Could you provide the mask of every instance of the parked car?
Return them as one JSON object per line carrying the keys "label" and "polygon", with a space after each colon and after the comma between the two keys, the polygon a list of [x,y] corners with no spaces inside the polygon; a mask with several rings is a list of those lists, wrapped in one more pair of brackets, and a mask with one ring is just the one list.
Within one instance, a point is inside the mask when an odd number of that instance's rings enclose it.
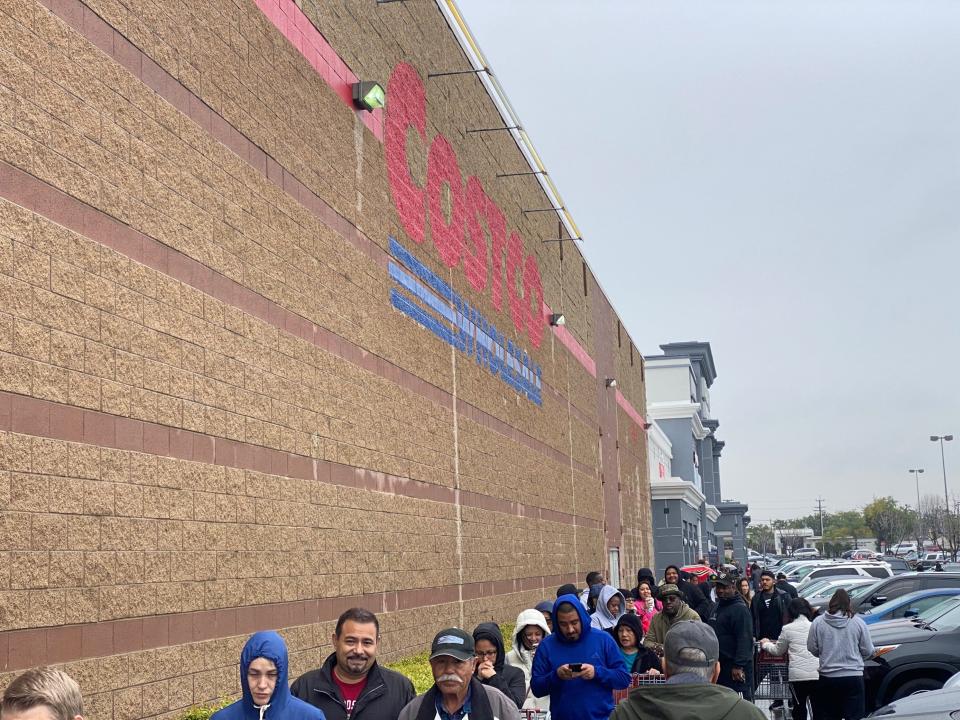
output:
{"label": "parked car", "polygon": [[[871,638],[876,649],[876,655],[865,662],[864,672],[866,683],[868,708],[878,707],[920,691],[938,690],[955,674],[960,671],[960,605],[926,625],[899,626],[881,629],[871,628]],[[894,580],[902,580],[903,575]]]}
{"label": "parked car", "polygon": [[888,556],[884,556],[883,561],[887,563],[891,568],[895,575],[897,575],[909,572],[913,569],[905,559]]}
{"label": "parked car", "polygon": [[960,672],[948,680],[940,690],[921,692],[897,700],[875,711],[869,717],[900,718],[912,718],[928,720],[956,720],[960,715]]}
{"label": "parked car", "polygon": [[796,559],[819,558],[821,553],[815,548],[805,548],[798,548],[793,552],[792,556]]}
{"label": "parked car", "polygon": [[916,542],[900,542],[889,549],[896,556],[903,556],[911,552],[918,553],[918,548]]}
{"label": "parked car", "polygon": [[885,579],[879,582],[868,591],[858,594],[856,598],[851,595],[852,602],[851,607],[856,612],[873,607],[911,592],[919,590],[945,587],[960,588],[960,573],[932,572],[919,573],[911,572]]}
{"label": "parked car", "polygon": [[932,622],[948,612],[952,611],[955,607],[960,606],[960,595],[943,599],[937,604],[923,611],[915,617],[905,617],[900,619],[886,620],[876,623],[872,627],[876,629],[899,626],[922,625]]}
{"label": "parked car", "polygon": [[842,588],[847,590],[852,602],[861,596],[869,592],[881,581],[870,578],[856,577],[839,578],[837,584],[819,591],[817,595],[806,598],[816,612],[825,612],[831,597],[837,589]]}
{"label": "parked car", "polygon": [[882,560],[882,555],[874,551],[866,549],[857,549],[851,555],[851,560]]}
{"label": "parked car", "polygon": [[926,552],[921,555],[916,564],[915,570],[920,571],[934,568],[937,563],[943,564],[947,562],[946,554],[942,552]]}
{"label": "parked car", "polygon": [[892,577],[894,573],[886,563],[841,563],[826,566],[814,567],[799,574],[795,586],[799,590],[807,583],[816,579],[828,577],[851,576],[871,577],[879,579]]}
{"label": "parked car", "polygon": [[861,616],[866,624],[871,625],[883,621],[904,618],[917,617],[922,612],[941,603],[945,599],[953,596],[960,595],[960,587],[955,588],[939,588],[915,591],[862,611]]}

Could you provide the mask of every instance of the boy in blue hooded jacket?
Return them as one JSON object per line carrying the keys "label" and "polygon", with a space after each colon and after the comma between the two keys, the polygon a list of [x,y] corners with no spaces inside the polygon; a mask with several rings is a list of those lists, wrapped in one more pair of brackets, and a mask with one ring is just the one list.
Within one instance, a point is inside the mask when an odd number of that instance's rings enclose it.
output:
{"label": "boy in blue hooded jacket", "polygon": [[213,714],[211,720],[326,720],[323,711],[293,696],[288,688],[288,672],[289,668],[287,648],[281,636],[274,631],[257,632],[249,638],[242,651],[240,661],[240,677],[243,698]]}
{"label": "boy in blue hooded jacket", "polygon": [[[541,642],[534,657],[530,686],[533,694],[540,698],[549,694],[552,720],[607,720],[614,709],[612,690],[628,688],[631,677],[617,645],[609,633],[591,627],[591,619],[576,595],[562,595],[555,602],[552,614],[554,632]],[[581,668],[577,671],[570,667],[578,663]]]}

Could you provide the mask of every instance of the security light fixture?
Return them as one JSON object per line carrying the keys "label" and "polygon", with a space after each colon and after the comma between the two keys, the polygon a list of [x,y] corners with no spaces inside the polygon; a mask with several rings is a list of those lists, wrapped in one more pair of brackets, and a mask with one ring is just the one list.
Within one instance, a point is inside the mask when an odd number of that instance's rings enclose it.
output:
{"label": "security light fixture", "polygon": [[616,388],[617,386],[617,382],[615,378],[606,378],[605,383],[606,387],[611,388]]}
{"label": "security light fixture", "polygon": [[368,111],[372,111],[376,109],[383,108],[385,104],[385,94],[384,89],[379,83],[371,81],[361,81],[353,84],[352,89],[352,95],[355,106]]}
{"label": "security light fixture", "polygon": [[566,321],[565,320],[565,315],[561,313],[555,313],[549,315],[549,322],[551,326],[564,326]]}

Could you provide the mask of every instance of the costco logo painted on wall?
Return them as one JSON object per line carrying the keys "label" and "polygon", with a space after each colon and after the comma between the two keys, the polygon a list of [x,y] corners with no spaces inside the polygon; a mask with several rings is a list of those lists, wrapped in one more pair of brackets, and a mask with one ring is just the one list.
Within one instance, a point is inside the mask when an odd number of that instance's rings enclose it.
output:
{"label": "costco logo painted on wall", "polygon": [[[418,72],[410,64],[400,63],[394,68],[388,84],[385,147],[388,177],[394,203],[403,228],[413,241],[423,244],[429,227],[430,236],[443,263],[452,268],[463,265],[468,282],[477,292],[485,292],[489,284],[493,307],[502,312],[505,293],[514,328],[520,335],[525,333],[534,347],[540,347],[546,322],[543,307],[542,281],[536,258],[525,254],[522,236],[515,230],[508,235],[504,213],[485,192],[480,181],[472,175],[464,182],[454,148],[442,134],[435,135],[429,145],[425,188],[416,184],[410,172],[407,155],[407,132],[412,128],[426,145],[426,92]],[[445,187],[449,195],[448,214],[444,207]]]}

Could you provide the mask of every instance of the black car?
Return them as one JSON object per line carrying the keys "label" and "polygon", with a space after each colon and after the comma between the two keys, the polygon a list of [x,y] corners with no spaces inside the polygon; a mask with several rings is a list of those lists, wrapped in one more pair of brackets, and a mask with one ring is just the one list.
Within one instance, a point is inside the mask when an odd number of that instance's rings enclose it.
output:
{"label": "black car", "polygon": [[852,599],[851,605],[854,612],[867,610],[888,601],[914,591],[943,587],[960,588],[960,573],[952,572],[928,572],[923,573],[911,572],[893,576],[882,580],[872,587],[869,592],[865,592]]}
{"label": "black car", "polygon": [[895,575],[900,575],[911,571],[912,569],[907,561],[901,558],[885,556],[883,557],[883,561],[889,564]]}
{"label": "black car", "polygon": [[960,605],[931,622],[871,630],[871,638],[877,654],[865,663],[864,671],[867,693],[867,706],[871,708],[879,707],[921,691],[940,689],[954,674],[960,672]]}

